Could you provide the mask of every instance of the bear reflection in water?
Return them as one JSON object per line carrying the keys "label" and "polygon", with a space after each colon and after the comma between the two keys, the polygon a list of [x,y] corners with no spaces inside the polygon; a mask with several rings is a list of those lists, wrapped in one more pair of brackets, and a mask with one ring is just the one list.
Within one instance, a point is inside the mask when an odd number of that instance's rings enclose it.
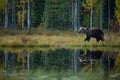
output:
{"label": "bear reflection in water", "polygon": [[117,58],[118,53],[116,52],[111,52],[113,53],[109,52],[105,52],[98,50],[93,51],[87,50],[86,52],[78,57],[78,59],[81,63],[85,62],[89,62],[88,63],[92,61],[92,62],[95,61],[99,61],[99,59],[101,63],[105,65],[103,66],[110,66],[112,69],[114,67],[116,56]]}
{"label": "bear reflection in water", "polygon": [[103,52],[101,51],[93,51],[87,50],[84,54],[78,57],[79,61],[81,62],[85,61],[88,62],[92,60],[93,61],[94,61],[98,60],[102,58]]}

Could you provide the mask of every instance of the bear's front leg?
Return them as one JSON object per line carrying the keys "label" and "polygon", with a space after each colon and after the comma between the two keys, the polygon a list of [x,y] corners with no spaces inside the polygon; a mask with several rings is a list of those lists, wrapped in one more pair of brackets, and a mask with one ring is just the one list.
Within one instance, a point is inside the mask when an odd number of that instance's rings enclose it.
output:
{"label": "bear's front leg", "polygon": [[90,37],[88,36],[83,40],[85,41],[89,41],[90,39]]}

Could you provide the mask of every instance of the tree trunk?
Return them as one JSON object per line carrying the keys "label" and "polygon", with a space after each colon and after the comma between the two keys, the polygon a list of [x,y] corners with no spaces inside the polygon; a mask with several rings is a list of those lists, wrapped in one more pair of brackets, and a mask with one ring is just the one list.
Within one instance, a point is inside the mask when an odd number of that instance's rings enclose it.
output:
{"label": "tree trunk", "polygon": [[119,35],[120,33],[120,23],[119,25]]}
{"label": "tree trunk", "polygon": [[110,0],[108,0],[108,34],[110,31]]}
{"label": "tree trunk", "polygon": [[15,0],[12,0],[12,26],[14,32],[16,28],[16,11],[15,4]]}
{"label": "tree trunk", "polygon": [[119,35],[120,33],[120,26],[119,28]]}
{"label": "tree trunk", "polygon": [[5,70],[7,70],[8,66],[8,51],[6,51],[4,52],[5,58]]}
{"label": "tree trunk", "polygon": [[45,7],[44,20],[45,20],[44,23],[44,32],[46,30],[47,26],[47,19],[48,21],[47,16],[47,0],[45,0]]}
{"label": "tree trunk", "polygon": [[30,68],[30,54],[28,52],[27,57],[27,69],[29,72]]}
{"label": "tree trunk", "polygon": [[77,49],[74,49],[73,57],[74,67],[73,66],[74,70],[75,74],[77,71],[77,58],[76,57],[77,53]]}
{"label": "tree trunk", "polygon": [[100,0],[100,30],[104,29],[103,28],[102,24],[103,22],[103,7],[102,3],[103,5],[103,0]]}
{"label": "tree trunk", "polygon": [[23,2],[22,9],[23,10],[22,13],[22,30],[24,27],[24,16],[25,6],[25,2]]}
{"label": "tree trunk", "polygon": [[31,27],[31,23],[30,16],[30,0],[28,0],[28,10],[27,14],[28,12],[27,16],[28,16],[27,22],[28,26],[27,24],[27,28],[30,32]]}
{"label": "tree trunk", "polygon": [[110,75],[110,64],[111,66],[110,62],[111,64],[110,59],[110,54],[108,52],[107,56],[108,62],[107,66],[108,64],[108,75]]}
{"label": "tree trunk", "polygon": [[93,11],[92,13],[93,8],[93,4],[92,4],[90,12],[90,28],[92,28],[93,20]]}
{"label": "tree trunk", "polygon": [[5,27],[7,30],[8,26],[8,0],[6,0],[6,4],[5,7],[6,5],[5,12]]}
{"label": "tree trunk", "polygon": [[22,67],[24,71],[25,67],[25,62],[24,55],[26,54],[22,53]]}
{"label": "tree trunk", "polygon": [[73,0],[72,5],[72,24],[74,32],[76,32],[80,26],[80,16],[79,11],[80,13],[79,9],[80,11],[80,1],[78,0]]}
{"label": "tree trunk", "polygon": [[[79,29],[80,26],[80,2],[82,2],[80,0],[77,0],[77,29]],[[77,30],[77,31],[79,31]]]}
{"label": "tree trunk", "polygon": [[12,65],[12,70],[14,70],[16,65],[16,54],[14,53],[12,53],[12,59],[11,57]]}
{"label": "tree trunk", "polygon": [[74,31],[74,0],[72,0],[72,28]]}
{"label": "tree trunk", "polygon": [[75,0],[74,5],[74,32],[78,31],[77,30],[77,4],[76,0]]}

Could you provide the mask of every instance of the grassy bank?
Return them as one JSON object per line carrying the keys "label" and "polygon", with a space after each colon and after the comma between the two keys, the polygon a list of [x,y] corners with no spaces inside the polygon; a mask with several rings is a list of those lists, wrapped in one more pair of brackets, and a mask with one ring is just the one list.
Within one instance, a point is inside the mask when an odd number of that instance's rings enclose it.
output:
{"label": "grassy bank", "polygon": [[84,42],[85,36],[84,34],[73,33],[68,31],[61,32],[57,31],[55,33],[51,32],[46,32],[38,34],[29,34],[31,35],[25,34],[10,35],[8,34],[9,35],[4,35],[0,36],[0,46],[3,47],[24,47],[22,46],[31,47],[51,47],[49,46],[55,47],[53,46],[58,47],[58,46],[73,47],[120,47],[120,35],[117,33],[110,33],[110,34],[109,36],[106,32],[105,35],[105,41],[103,42],[98,42],[100,43],[96,42],[97,41],[93,38],[90,38],[92,39],[88,42]]}

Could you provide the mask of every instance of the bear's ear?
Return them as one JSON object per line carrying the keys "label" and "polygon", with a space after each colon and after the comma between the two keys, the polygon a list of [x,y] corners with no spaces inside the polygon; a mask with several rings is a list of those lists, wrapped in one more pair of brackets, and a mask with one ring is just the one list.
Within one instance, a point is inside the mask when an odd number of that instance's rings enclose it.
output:
{"label": "bear's ear", "polygon": [[82,31],[82,27],[80,27],[78,31],[78,33],[81,33]]}
{"label": "bear's ear", "polygon": [[78,31],[80,33],[85,33],[86,32],[86,28],[84,27],[80,27]]}
{"label": "bear's ear", "polygon": [[83,31],[83,27],[80,27],[78,31],[78,33],[82,33]]}

